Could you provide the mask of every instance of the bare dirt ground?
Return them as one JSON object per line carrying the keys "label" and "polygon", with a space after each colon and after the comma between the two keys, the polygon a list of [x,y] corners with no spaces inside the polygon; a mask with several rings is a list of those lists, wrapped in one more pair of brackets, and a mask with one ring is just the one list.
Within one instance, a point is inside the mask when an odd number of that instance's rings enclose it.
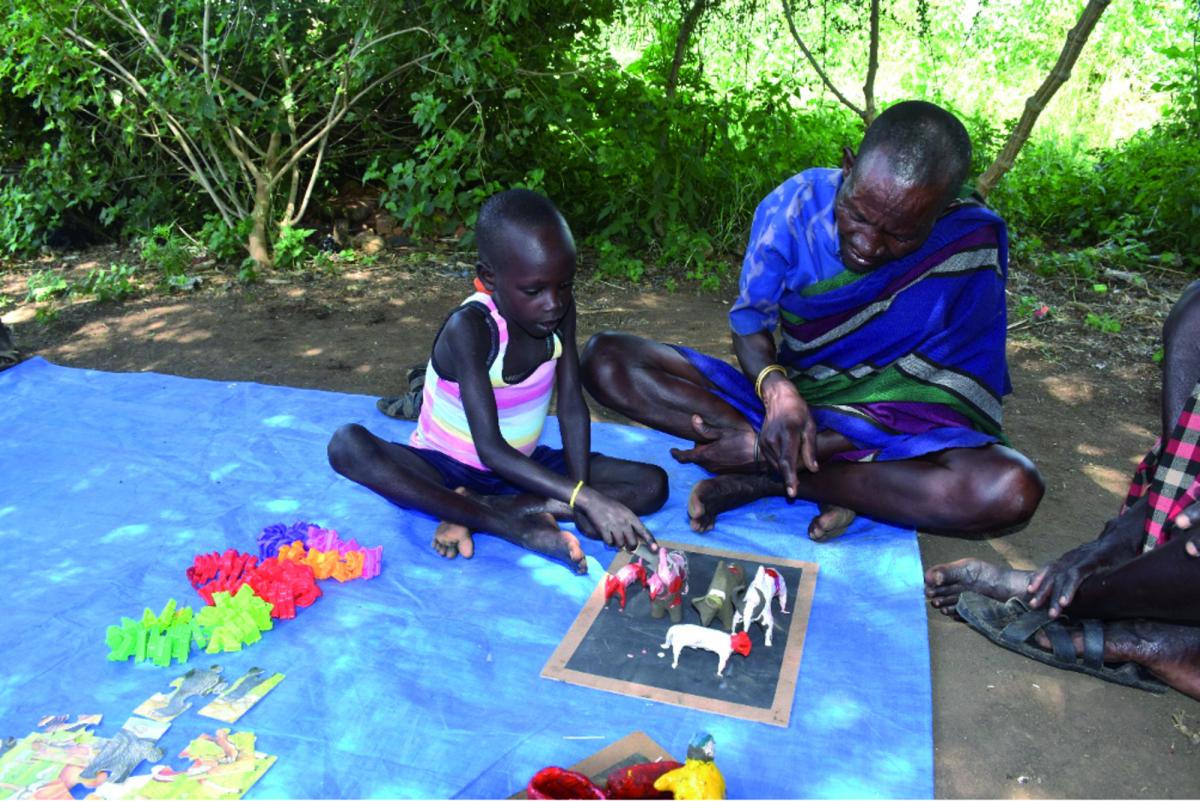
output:
{"label": "bare dirt ground", "polygon": [[[81,280],[88,270],[120,258],[116,250],[99,249],[0,267],[0,310],[23,351],[66,365],[117,371],[157,371],[187,376],[250,381],[377,395],[395,393],[408,366],[426,359],[431,338],[446,312],[469,292],[470,256],[450,251],[388,251],[373,263],[349,263],[336,272],[275,274],[248,288],[210,267],[197,290],[172,294],[159,289],[116,304],[70,299],[54,301],[54,320],[37,321],[37,305],[24,301],[28,275],[44,269],[64,270],[69,280]],[[979,542],[919,536],[925,566],[965,556],[976,556],[1022,568],[1035,567],[1096,534],[1121,503],[1129,474],[1157,433],[1158,370],[1152,361],[1164,316],[1189,277],[1168,271],[1150,277],[1149,287],[1116,273],[1105,278],[1109,291],[1096,294],[1091,281],[1046,280],[1015,265],[1010,282],[1010,363],[1015,391],[1006,403],[1006,428],[1015,445],[1036,461],[1048,485],[1047,495],[1030,526],[1004,538]],[[1174,692],[1159,697],[1047,667],[995,647],[962,624],[930,611],[929,628],[933,673],[936,792],[939,797],[1179,798],[1200,796],[1200,704]],[[579,289],[581,341],[595,331],[615,328],[729,357],[726,313],[732,290],[709,294],[625,285],[583,277]],[[1104,333],[1083,322],[1089,312],[1121,323],[1121,333]],[[1028,310],[1048,304],[1050,313],[1036,322]],[[597,418],[614,419],[592,404]],[[797,520],[798,537],[808,521]]]}

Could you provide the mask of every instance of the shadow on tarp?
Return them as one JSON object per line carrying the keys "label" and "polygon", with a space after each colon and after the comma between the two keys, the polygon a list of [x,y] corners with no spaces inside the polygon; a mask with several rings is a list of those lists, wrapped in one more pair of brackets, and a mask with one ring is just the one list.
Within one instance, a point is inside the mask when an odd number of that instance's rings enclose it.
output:
{"label": "shadow on tarp", "polygon": [[[27,734],[44,714],[104,713],[99,736],[111,736],[138,704],[185,670],[105,661],[104,628],[149,606],[157,612],[169,598],[199,606],[184,573],[196,554],[233,548],[255,553],[256,534],[267,524],[307,519],[384,549],[384,573],[373,581],[323,582],[324,597],[241,653],[193,656],[191,665],[221,664],[233,679],[252,666],[287,673],[287,679],[233,727],[257,733],[257,749],[280,758],[247,797],[310,798],[367,797],[506,797],[544,765],[570,765],[637,729],[680,758],[697,730],[712,732],[730,797],[930,797],[934,790],[929,659],[919,553],[914,533],[859,519],[839,541],[816,546],[803,535],[813,506],[773,499],[721,517],[714,532],[698,536],[686,526],[686,498],[701,470],[672,463],[666,449],[678,441],[651,431],[607,424],[594,425],[593,448],[613,455],[656,462],[671,471],[671,501],[647,523],[662,538],[820,563],[820,571],[790,725],[786,730],[540,679],[539,671],[571,624],[613,554],[600,543],[587,541],[588,578],[493,538],[481,538],[474,559],[445,561],[428,548],[436,521],[397,509],[331,472],[324,457],[328,436],[341,423],[360,421],[381,435],[404,441],[411,427],[378,414],[372,398],[282,387],[63,368],[35,358],[0,374],[0,545],[0,582],[6,598],[0,656],[0,736]],[[218,725],[192,710],[179,718],[160,743],[172,759],[191,738]],[[545,440],[557,444],[556,420],[549,420]]]}

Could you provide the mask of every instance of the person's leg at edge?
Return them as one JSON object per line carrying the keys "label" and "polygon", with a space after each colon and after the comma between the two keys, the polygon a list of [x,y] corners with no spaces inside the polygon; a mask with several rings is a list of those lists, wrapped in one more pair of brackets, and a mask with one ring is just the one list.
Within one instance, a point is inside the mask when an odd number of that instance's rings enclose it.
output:
{"label": "person's leg at edge", "polygon": [[[1169,314],[1163,328],[1164,368],[1161,414],[1162,437],[1169,436],[1187,398],[1193,390],[1200,375],[1200,280],[1189,286]],[[972,591],[1001,601],[1011,597],[1027,598],[1027,586],[1035,571],[1023,571],[995,565],[976,559],[964,559],[932,567],[926,573],[926,593],[932,605],[946,613],[952,612],[958,596],[962,591]],[[1126,539],[1137,540],[1145,521],[1145,516],[1126,513],[1109,524],[1134,529]]]}
{"label": "person's leg at edge", "polygon": [[550,514],[536,508],[536,500],[531,496],[484,496],[444,487],[438,472],[417,455],[405,447],[379,438],[360,425],[350,424],[338,429],[327,446],[330,465],[336,472],[366,487],[399,506],[420,510],[443,521],[434,536],[434,548],[448,559],[460,554],[468,559],[474,551],[473,532],[487,532],[566,564],[578,573],[586,572],[586,560],[577,538],[568,532],[560,530]]}
{"label": "person's leg at edge", "polygon": [[[1104,620],[1104,659],[1110,663],[1136,662],[1173,688],[1200,700],[1200,559],[1187,554],[1184,549],[1185,538],[1177,537],[1111,571],[1091,577],[1081,584],[1067,612],[1066,625],[1071,626],[1077,654],[1084,651],[1082,628],[1072,626],[1072,621],[1094,619]],[[1038,643],[1048,650],[1052,647],[1047,636],[1039,632]]]}

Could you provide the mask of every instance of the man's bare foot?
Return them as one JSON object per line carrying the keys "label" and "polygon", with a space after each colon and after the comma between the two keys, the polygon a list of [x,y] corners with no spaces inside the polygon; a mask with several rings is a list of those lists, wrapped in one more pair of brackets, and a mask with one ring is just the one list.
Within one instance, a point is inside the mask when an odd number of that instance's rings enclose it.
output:
{"label": "man's bare foot", "polygon": [[819,514],[810,522],[808,530],[808,537],[815,542],[823,542],[834,539],[844,533],[856,517],[856,513],[849,509],[832,505],[821,505]]}
{"label": "man's bare foot", "polygon": [[[1175,689],[1196,699],[1200,699],[1200,627],[1143,620],[1105,621],[1104,626],[1104,659],[1106,663],[1115,664],[1133,662],[1143,666],[1153,675]],[[1071,633],[1078,654],[1082,655],[1084,651],[1082,629],[1077,628]],[[1050,638],[1040,630],[1035,637],[1040,647],[1051,650]]]}
{"label": "man's bare foot", "polygon": [[967,558],[931,567],[925,574],[925,593],[932,606],[947,615],[955,615],[954,608],[961,593],[967,591],[974,592],[999,601],[1005,601],[1013,597],[1027,598],[1027,587],[1034,572],[998,567],[978,559]]}
{"label": "man's bare foot", "polygon": [[717,515],[730,509],[736,508],[763,497],[782,494],[783,490],[782,484],[764,475],[729,475],[716,476],[699,482],[694,486],[688,501],[688,513],[692,529],[700,533],[713,529]]}
{"label": "man's bare foot", "polygon": [[[473,557],[474,549],[473,537],[469,529],[465,526],[448,521],[442,521],[435,531],[432,543],[433,547],[438,554],[449,560],[459,555],[466,559]],[[465,487],[458,487],[454,492],[464,496],[469,494]]]}
{"label": "man's bare foot", "polygon": [[755,449],[756,433],[748,427],[724,428],[711,425],[698,415],[693,415],[692,422],[695,433],[695,445],[688,449],[671,448],[671,455],[679,462],[685,464],[696,464],[712,473],[758,473],[762,466],[755,459]]}

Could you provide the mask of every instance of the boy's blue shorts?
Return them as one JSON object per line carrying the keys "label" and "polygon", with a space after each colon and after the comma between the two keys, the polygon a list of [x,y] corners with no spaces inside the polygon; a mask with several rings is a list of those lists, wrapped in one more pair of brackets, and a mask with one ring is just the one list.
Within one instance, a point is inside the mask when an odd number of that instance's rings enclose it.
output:
{"label": "boy's blue shorts", "polygon": [[[478,469],[462,463],[439,451],[417,448],[405,443],[394,443],[402,446],[421,458],[441,475],[443,485],[451,490],[463,486],[469,491],[484,495],[512,495],[524,493],[529,491],[516,487],[495,473]],[[539,445],[528,458],[544,467],[563,475],[568,474],[563,450]]]}

